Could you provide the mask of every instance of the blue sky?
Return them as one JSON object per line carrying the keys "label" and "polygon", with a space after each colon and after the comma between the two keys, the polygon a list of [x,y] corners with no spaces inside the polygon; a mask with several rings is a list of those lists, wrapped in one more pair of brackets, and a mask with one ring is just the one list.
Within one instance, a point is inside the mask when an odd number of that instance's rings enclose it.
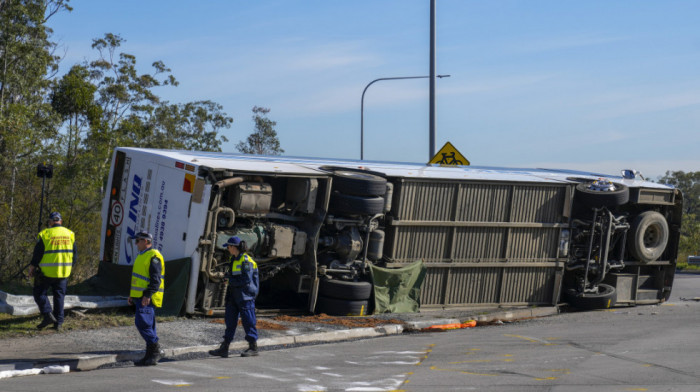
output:
{"label": "blue sky", "polygon": [[[570,168],[616,174],[623,168],[634,168],[653,179],[669,170],[700,171],[700,1],[559,1],[507,1],[437,0],[437,73],[452,76],[437,81],[437,122],[436,149],[449,141],[475,165],[518,167]],[[181,83],[177,88],[165,87],[156,92],[172,103],[209,99],[222,104],[225,112],[234,118],[234,125],[223,133],[229,140],[223,151],[230,151],[253,130],[252,106],[268,107],[286,155],[360,159],[360,104],[362,91],[371,80],[384,77],[429,75],[429,0],[364,1],[300,0],[258,1],[123,1],[72,0],[73,12],[56,15],[49,23],[65,57],[63,71],[78,62],[96,58],[90,42],[108,31],[121,35],[126,41],[121,50],[136,56],[141,72],[151,72],[150,63],[162,59]],[[428,162],[428,79],[380,81],[368,88],[364,102],[365,160]]]}

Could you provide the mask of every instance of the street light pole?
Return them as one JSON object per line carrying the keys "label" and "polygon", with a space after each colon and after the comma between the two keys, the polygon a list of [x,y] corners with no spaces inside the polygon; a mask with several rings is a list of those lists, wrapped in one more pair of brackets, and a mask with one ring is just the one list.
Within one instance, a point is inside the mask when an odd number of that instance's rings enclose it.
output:
{"label": "street light pole", "polygon": [[[413,79],[430,78],[430,76],[409,76],[405,77],[393,77],[379,78],[374,80],[367,84],[363,91],[361,98],[361,158],[359,159],[364,160],[364,155],[363,153],[364,149],[364,97],[367,90],[370,86],[376,82],[384,80],[390,80]],[[437,75],[437,78],[450,77],[450,75]]]}
{"label": "street light pole", "polygon": [[45,182],[46,178],[52,178],[53,172],[53,164],[46,165],[45,163],[41,163],[37,165],[37,176],[42,178],[42,182],[41,199],[40,206],[38,227],[37,231],[40,231],[43,217],[43,209],[45,189]]}
{"label": "street light pole", "polygon": [[436,4],[436,0],[430,0],[430,64],[429,73],[430,77],[429,94],[429,152],[428,161],[435,155],[436,121],[435,77],[436,68],[435,51],[436,41],[435,26]]}

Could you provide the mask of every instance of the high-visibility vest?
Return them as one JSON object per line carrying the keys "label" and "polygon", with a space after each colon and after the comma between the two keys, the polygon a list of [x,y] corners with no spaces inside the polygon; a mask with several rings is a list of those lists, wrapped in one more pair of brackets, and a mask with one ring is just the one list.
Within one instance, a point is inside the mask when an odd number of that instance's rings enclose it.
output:
{"label": "high-visibility vest", "polygon": [[44,248],[44,252],[41,260],[39,266],[43,275],[47,277],[56,278],[66,278],[70,276],[72,270],[74,246],[74,233],[70,230],[61,226],[55,226],[42,230],[37,237],[43,242]]}
{"label": "high-visibility vest", "polygon": [[165,271],[164,264],[164,260],[161,254],[158,250],[152,248],[138,255],[134,262],[132,269],[131,287],[130,292],[130,297],[135,298],[141,298],[143,295],[143,291],[147,288],[150,281],[150,272],[149,272],[151,260],[154,256],[160,260],[161,266],[161,270],[160,285],[158,291],[151,296],[151,301],[155,307],[161,307],[162,303],[164,288],[164,277]]}
{"label": "high-visibility vest", "polygon": [[[241,275],[242,271],[243,262],[250,263],[250,270],[257,270],[257,263],[253,259],[253,258],[244,253],[240,254],[238,259],[232,261],[231,271],[231,275],[234,276]],[[230,258],[233,259],[233,257]]]}

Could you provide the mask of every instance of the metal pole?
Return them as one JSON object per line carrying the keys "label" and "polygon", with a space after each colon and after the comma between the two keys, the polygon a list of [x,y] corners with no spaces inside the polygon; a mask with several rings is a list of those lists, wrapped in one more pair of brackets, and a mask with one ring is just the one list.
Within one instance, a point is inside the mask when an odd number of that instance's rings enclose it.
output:
{"label": "metal pole", "polygon": [[430,72],[429,70],[430,79],[429,96],[430,94],[429,105],[429,152],[428,161],[435,155],[436,123],[436,116],[435,112],[436,108],[435,91],[435,45],[436,39],[435,28],[436,0],[431,0],[430,3]]}
{"label": "metal pole", "polygon": [[[393,77],[379,78],[374,80],[367,84],[363,91],[361,98],[361,158],[359,159],[364,160],[364,153],[363,155],[364,147],[364,97],[367,90],[371,85],[378,81],[387,80],[413,79],[428,78],[431,76],[410,76],[406,77]],[[450,77],[452,75],[437,75],[438,78]]]}
{"label": "metal pole", "polygon": [[46,177],[42,175],[42,182],[41,199],[40,206],[39,219],[37,232],[41,231],[42,218],[43,214],[43,210],[44,192],[45,181]]}

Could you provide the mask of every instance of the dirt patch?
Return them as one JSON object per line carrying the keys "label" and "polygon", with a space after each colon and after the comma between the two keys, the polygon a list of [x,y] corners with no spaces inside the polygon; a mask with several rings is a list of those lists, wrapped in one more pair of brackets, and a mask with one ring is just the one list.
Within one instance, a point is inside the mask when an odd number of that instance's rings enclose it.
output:
{"label": "dirt patch", "polygon": [[[256,322],[256,329],[275,330],[289,330],[286,326],[276,323],[265,320],[258,319]],[[210,323],[221,324],[225,324],[225,319],[215,319],[210,321]],[[238,325],[243,325],[239,319]]]}
{"label": "dirt patch", "polygon": [[403,324],[403,321],[394,319],[380,319],[365,317],[345,317],[329,316],[323,313],[318,315],[308,316],[299,316],[301,317],[284,315],[274,317],[273,320],[284,322],[295,322],[318,323],[343,326],[351,328],[366,327],[374,327],[389,324]]}

